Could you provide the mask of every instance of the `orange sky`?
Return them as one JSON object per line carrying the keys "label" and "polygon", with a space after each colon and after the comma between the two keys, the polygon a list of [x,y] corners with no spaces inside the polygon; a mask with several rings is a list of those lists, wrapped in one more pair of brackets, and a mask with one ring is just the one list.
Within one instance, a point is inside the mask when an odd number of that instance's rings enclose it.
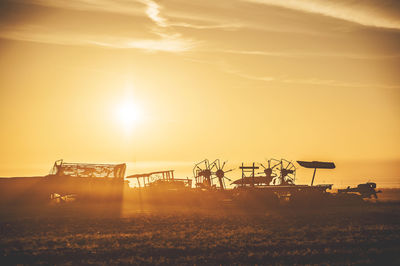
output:
{"label": "orange sky", "polygon": [[[231,167],[243,162],[259,162],[271,157],[299,160],[333,160],[339,166],[322,181],[350,183],[372,181],[400,185],[400,4],[396,1],[363,1],[357,4],[352,1],[293,0],[163,1],[75,0],[0,1],[0,148],[0,176],[45,175],[56,159],[85,162],[128,162],[128,173],[174,167],[180,175],[190,175],[193,162],[206,158],[230,160]],[[303,181],[308,182],[309,173],[305,170]]]}

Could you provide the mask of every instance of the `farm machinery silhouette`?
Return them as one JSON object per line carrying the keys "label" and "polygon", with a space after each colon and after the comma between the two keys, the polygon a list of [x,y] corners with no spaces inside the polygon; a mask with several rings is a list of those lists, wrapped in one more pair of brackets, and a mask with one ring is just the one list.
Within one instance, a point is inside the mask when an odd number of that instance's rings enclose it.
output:
{"label": "farm machinery silhouette", "polygon": [[[297,168],[293,162],[285,159],[275,159],[271,158],[262,163],[253,163],[249,165],[242,164],[238,167],[241,171],[241,178],[234,180],[226,175],[236,168],[227,168],[227,161],[216,160],[212,161],[206,159],[194,164],[193,170],[194,186],[191,178],[175,178],[173,170],[164,170],[126,176],[126,180],[134,180],[138,186],[136,189],[128,190],[127,197],[131,194],[138,192],[143,196],[154,202],[161,200],[166,203],[185,201],[202,202],[206,205],[210,205],[219,201],[235,203],[239,205],[250,206],[260,205],[267,206],[278,206],[282,204],[307,205],[317,205],[323,203],[361,201],[365,198],[377,197],[376,184],[372,183],[361,184],[353,188],[339,189],[337,193],[327,192],[332,189],[333,184],[314,184],[317,169],[333,169],[337,166],[332,162],[308,161],[297,161],[298,165],[305,168],[314,169],[310,185],[296,184],[296,174]],[[99,184],[100,179],[109,188],[105,190],[110,194],[110,187],[114,187],[112,195],[118,194],[122,189],[124,183],[125,164],[112,165],[108,164],[76,164],[66,163],[61,160],[56,162],[53,168],[53,181],[76,177]],[[81,194],[70,189],[68,191],[58,190],[60,194],[56,199],[67,197],[66,193],[75,194]],[[115,185],[120,188],[115,191]]]}
{"label": "farm machinery silhouette", "polygon": [[378,198],[377,194],[380,193],[382,193],[382,191],[376,191],[376,183],[370,182],[368,182],[364,184],[360,184],[356,187],[352,188],[348,187],[345,189],[339,189],[338,192],[340,194],[354,194],[358,195],[362,198],[372,198],[373,195],[376,200]]}
{"label": "farm machinery silhouette", "polygon": [[[296,167],[293,162],[283,159],[270,159],[265,163],[246,165],[242,164],[239,168],[241,171],[241,178],[230,183],[235,187],[232,190],[226,187],[224,180],[233,181],[224,175],[235,169],[224,170],[226,162],[221,165],[219,158],[212,163],[206,159],[194,165],[193,174],[196,181],[196,188],[206,191],[226,191],[231,193],[231,199],[243,205],[250,206],[257,204],[262,204],[270,206],[275,206],[281,203],[287,203],[297,205],[317,205],[323,203],[350,203],[374,196],[377,200],[377,193],[381,193],[381,191],[375,191],[376,183],[371,183],[361,184],[354,188],[340,189],[335,193],[326,191],[332,189],[333,184],[314,184],[316,176],[317,169],[333,169],[337,166],[332,162],[306,161],[296,161],[300,166],[306,168],[314,169],[310,185],[299,185],[295,183],[296,179]],[[219,180],[215,185],[215,179]]]}
{"label": "farm machinery silhouette", "polygon": [[217,179],[219,184],[218,188],[221,190],[225,190],[226,186],[225,179],[232,181],[231,179],[225,176],[225,174],[234,170],[235,169],[224,170],[225,164],[226,166],[226,161],[221,164],[220,160],[217,159],[211,163],[206,159],[194,165],[193,173],[196,183],[195,182],[196,188],[207,189],[216,189],[217,187],[213,180]]}
{"label": "farm machinery silhouette", "polygon": [[68,163],[61,160],[57,160],[49,174],[44,180],[45,186],[52,190],[50,198],[56,201],[67,202],[69,198],[102,201],[107,201],[122,200],[122,191],[125,183],[124,179],[126,168],[126,164],[100,164],[78,163]]}
{"label": "farm machinery silhouette", "polygon": [[[205,159],[193,165],[193,178],[175,178],[173,170],[163,170],[125,176],[126,164],[101,164],[67,163],[62,160],[56,161],[49,175],[35,178],[9,178],[0,182],[0,189],[6,194],[9,187],[17,189],[30,195],[21,198],[32,199],[51,200],[52,202],[63,203],[79,201],[100,201],[105,202],[120,201],[124,199],[141,200],[146,199],[153,202],[170,204],[174,202],[178,204],[184,204],[190,202],[197,205],[212,206],[220,202],[235,204],[246,207],[259,205],[266,206],[278,206],[284,204],[311,205],[335,202],[342,202],[346,203],[371,198],[378,198],[377,194],[382,192],[376,190],[376,184],[371,182],[351,188],[340,189],[335,193],[331,192],[333,184],[314,184],[317,169],[333,169],[337,166],[332,162],[306,161],[296,161],[299,166],[306,168],[314,169],[310,185],[296,184],[296,175],[297,169],[294,162],[283,159],[269,159],[262,163],[242,164],[238,167],[241,171],[241,177],[235,180],[228,177],[235,168],[227,167],[227,162],[219,159],[212,161]],[[130,187],[129,183],[135,183],[137,187]]]}
{"label": "farm machinery silhouette", "polygon": [[191,188],[192,184],[192,180],[188,178],[184,179],[178,179],[174,177],[174,170],[167,170],[163,171],[159,171],[147,173],[130,175],[125,178],[130,179],[136,179],[139,188],[149,188],[163,190],[177,190],[185,188]]}

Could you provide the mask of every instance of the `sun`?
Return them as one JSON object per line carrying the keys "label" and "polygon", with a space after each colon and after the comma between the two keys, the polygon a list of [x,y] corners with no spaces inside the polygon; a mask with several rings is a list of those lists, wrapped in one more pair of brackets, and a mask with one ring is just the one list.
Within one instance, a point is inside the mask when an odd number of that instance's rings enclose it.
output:
{"label": "sun", "polygon": [[133,102],[127,101],[126,101],[119,103],[116,107],[115,111],[115,115],[116,119],[121,126],[126,130],[130,130],[142,120],[142,113],[140,108],[139,105]]}

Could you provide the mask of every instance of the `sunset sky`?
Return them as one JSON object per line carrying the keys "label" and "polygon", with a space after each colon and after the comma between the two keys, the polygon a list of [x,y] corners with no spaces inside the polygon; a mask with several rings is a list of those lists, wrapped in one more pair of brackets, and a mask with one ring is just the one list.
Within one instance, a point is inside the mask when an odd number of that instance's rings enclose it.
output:
{"label": "sunset sky", "polygon": [[[261,162],[270,157],[298,160],[322,160],[335,161],[338,168],[317,182],[348,184],[372,180],[382,184],[400,185],[400,2],[395,0],[334,1],[314,0],[200,0],[139,1],[119,0],[26,0],[1,1],[0,6],[0,176],[46,175],[56,159],[74,162],[128,162],[128,173],[176,168],[178,176],[189,175],[194,162],[207,158],[228,160],[232,168],[242,162]],[[310,172],[303,169],[299,181],[309,182]],[[241,172],[235,171],[229,177],[239,177]]]}

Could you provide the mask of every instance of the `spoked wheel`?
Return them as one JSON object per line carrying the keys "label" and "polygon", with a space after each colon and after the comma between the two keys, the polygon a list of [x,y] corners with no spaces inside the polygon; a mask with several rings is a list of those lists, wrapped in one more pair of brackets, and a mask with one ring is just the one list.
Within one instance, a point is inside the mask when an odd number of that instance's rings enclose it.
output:
{"label": "spoked wheel", "polygon": [[264,168],[263,172],[256,173],[259,174],[265,174],[265,183],[266,185],[270,185],[270,184],[275,177],[279,176],[280,172],[279,171],[280,161],[275,159],[269,159],[267,162],[267,167],[265,166],[261,163],[260,165]]}
{"label": "spoked wheel", "polygon": [[275,177],[272,182],[275,185],[294,185],[295,181],[296,173],[296,168],[294,164],[290,161],[284,160],[286,159],[281,159],[279,164],[278,167],[280,173],[279,176]]}
{"label": "spoked wheel", "polygon": [[230,181],[232,181],[231,179],[225,176],[225,174],[234,170],[235,169],[225,170],[224,171],[224,167],[226,163],[226,161],[221,164],[219,159],[216,159],[211,165],[211,170],[215,169],[215,172],[211,173],[215,176],[211,178],[213,179],[217,178],[218,180],[220,189],[223,190],[225,189],[225,180],[223,179],[226,179]]}
{"label": "spoked wheel", "polygon": [[212,179],[211,181],[212,171],[211,172],[212,165],[207,158],[204,160],[196,164],[193,169],[193,174],[195,178],[196,182],[196,187],[201,188],[208,188],[212,187]]}

